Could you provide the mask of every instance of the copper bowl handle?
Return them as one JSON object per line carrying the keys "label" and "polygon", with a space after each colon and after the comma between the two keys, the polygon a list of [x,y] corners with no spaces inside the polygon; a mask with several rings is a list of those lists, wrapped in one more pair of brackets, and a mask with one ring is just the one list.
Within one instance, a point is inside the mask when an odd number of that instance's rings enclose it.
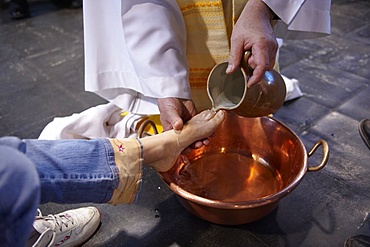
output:
{"label": "copper bowl handle", "polygon": [[308,166],[307,171],[311,172],[312,171],[318,171],[320,170],[327,164],[329,156],[329,147],[326,141],[325,140],[321,140],[317,142],[308,153],[308,157],[312,156],[319,146],[322,146],[323,157],[319,165],[315,166]]}
{"label": "copper bowl handle", "polygon": [[155,124],[152,120],[148,119],[147,119],[143,121],[138,130],[138,137],[141,138],[142,138],[143,135],[145,130],[148,125],[151,125],[154,131],[155,135],[159,133],[158,132],[157,128]]}

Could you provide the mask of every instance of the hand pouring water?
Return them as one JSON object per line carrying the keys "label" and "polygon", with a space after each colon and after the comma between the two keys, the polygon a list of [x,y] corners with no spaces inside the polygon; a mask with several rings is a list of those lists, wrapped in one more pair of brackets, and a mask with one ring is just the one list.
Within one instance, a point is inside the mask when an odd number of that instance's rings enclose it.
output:
{"label": "hand pouring water", "polygon": [[207,89],[208,95],[212,103],[212,110],[215,112],[220,109],[236,111],[235,112],[239,115],[247,117],[259,117],[268,115],[274,113],[281,107],[284,102],[286,94],[286,87],[283,79],[279,73],[274,70],[266,71],[261,81],[248,89],[247,82],[252,75],[253,70],[248,64],[247,62],[251,52],[246,52],[242,60],[240,68],[235,72],[231,74],[226,74],[226,69],[229,63],[225,62],[216,65],[212,70],[209,75],[207,83]]}

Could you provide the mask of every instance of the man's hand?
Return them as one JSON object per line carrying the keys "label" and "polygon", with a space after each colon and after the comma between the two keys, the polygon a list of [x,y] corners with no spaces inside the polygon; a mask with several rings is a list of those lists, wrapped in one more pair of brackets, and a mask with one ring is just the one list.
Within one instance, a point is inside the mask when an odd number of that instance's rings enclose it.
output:
{"label": "man's hand", "polygon": [[[196,108],[192,100],[181,99],[175,98],[162,98],[157,100],[158,105],[160,112],[160,119],[163,127],[165,131],[173,129],[175,130],[179,130],[183,128],[183,124],[190,120],[194,116],[198,113]],[[203,139],[205,140],[200,140],[191,145],[191,148],[199,148],[205,145],[209,145],[209,139]],[[184,150],[185,153],[189,151],[189,148]]]}
{"label": "man's hand", "polygon": [[162,99],[157,99],[157,101],[160,113],[160,119],[165,132],[166,131],[171,129],[180,130],[183,126],[183,124],[189,120],[197,114],[197,110],[192,100],[173,98],[160,98]]}
{"label": "man's hand", "polygon": [[228,68],[226,72],[229,74],[234,72],[240,63],[245,51],[251,51],[252,54],[248,60],[248,65],[254,69],[252,77],[248,80],[248,86],[258,83],[263,77],[266,70],[272,70],[274,66],[278,46],[274,32],[271,23],[273,16],[272,12],[266,4],[260,0],[249,0],[241,14],[233,30],[231,38],[231,45]]}

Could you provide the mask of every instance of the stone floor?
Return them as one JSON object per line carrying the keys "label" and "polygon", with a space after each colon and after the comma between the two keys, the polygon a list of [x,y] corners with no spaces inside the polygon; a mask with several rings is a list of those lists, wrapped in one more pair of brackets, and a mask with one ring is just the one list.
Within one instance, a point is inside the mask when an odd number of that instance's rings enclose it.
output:
{"label": "stone floor", "polygon": [[[279,202],[279,206],[271,214],[253,223],[237,226],[221,226],[204,221],[187,212],[172,193],[152,170],[145,168],[143,183],[138,201],[132,205],[117,206],[97,205],[102,215],[102,225],[98,232],[85,246],[254,246],[342,246],[346,238],[356,233],[370,209],[370,151],[359,137],[358,126],[360,119],[370,118],[370,2],[366,0],[332,0],[332,35],[320,39],[299,41],[285,41],[281,51],[281,66],[283,75],[298,79],[304,96],[296,100],[285,103],[275,116],[300,136],[308,151],[318,139],[325,139],[330,145],[330,158],[328,164],[319,172],[307,172],[299,186]],[[58,9],[49,1],[35,0],[31,2],[32,18],[18,21],[9,20],[6,9],[0,10],[0,135],[13,135],[23,138],[36,138],[45,125],[57,116],[67,116],[106,101],[93,94],[84,91],[83,76],[83,38],[81,9]],[[82,205],[61,205],[50,203],[41,206],[44,214],[55,213]],[[308,161],[314,166],[322,156],[314,154]]]}

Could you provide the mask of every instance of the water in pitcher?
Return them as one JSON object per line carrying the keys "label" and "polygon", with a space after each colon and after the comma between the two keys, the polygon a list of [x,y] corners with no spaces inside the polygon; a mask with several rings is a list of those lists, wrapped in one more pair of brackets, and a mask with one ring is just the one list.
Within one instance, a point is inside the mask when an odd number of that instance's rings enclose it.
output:
{"label": "water in pitcher", "polygon": [[269,165],[254,159],[251,155],[247,155],[235,152],[221,153],[208,154],[196,160],[189,162],[179,173],[178,185],[184,189],[196,195],[206,198],[216,200],[221,200],[227,202],[237,202],[254,200],[276,193],[282,189],[283,183],[280,174]]}

